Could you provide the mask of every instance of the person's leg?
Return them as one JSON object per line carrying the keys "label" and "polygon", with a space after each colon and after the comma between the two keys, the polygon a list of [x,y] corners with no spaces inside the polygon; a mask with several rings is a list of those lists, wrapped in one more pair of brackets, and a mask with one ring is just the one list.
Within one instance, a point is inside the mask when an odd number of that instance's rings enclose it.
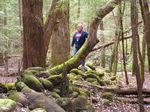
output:
{"label": "person's leg", "polygon": [[74,47],[73,56],[77,53],[78,49],[76,47],[75,49]]}
{"label": "person's leg", "polygon": [[81,64],[83,68],[85,65],[85,60],[83,60]]}

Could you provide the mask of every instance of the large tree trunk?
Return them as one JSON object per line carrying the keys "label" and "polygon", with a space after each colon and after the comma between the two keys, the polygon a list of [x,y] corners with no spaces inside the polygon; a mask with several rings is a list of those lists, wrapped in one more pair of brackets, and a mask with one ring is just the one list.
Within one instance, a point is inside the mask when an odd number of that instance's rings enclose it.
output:
{"label": "large tree trunk", "polygon": [[43,2],[38,0],[22,0],[22,4],[23,28],[24,29],[23,33],[24,37],[23,44],[23,68],[26,69],[28,67],[41,66],[42,68],[45,64],[45,58],[43,58],[41,54],[42,46],[41,40],[43,35],[43,14],[42,12]]}
{"label": "large tree trunk", "polygon": [[60,0],[53,0],[52,3],[49,13],[49,15],[44,25],[43,24],[43,15],[42,13],[43,1],[35,0],[29,1],[31,0],[22,0],[22,7],[23,25],[23,35],[24,37],[23,42],[24,40],[23,47],[23,68],[25,69],[29,67],[39,66],[44,67],[46,62],[46,57],[50,40],[52,33],[54,27],[57,22],[57,20],[59,16],[61,7],[57,7]]}
{"label": "large tree trunk", "polygon": [[[69,71],[73,68],[78,67],[82,61],[82,60],[86,59],[85,58],[92,50],[97,43],[98,42],[97,37],[97,31],[99,24],[99,23],[102,19],[104,17],[115,8],[116,4],[117,6],[118,4],[119,3],[123,0],[110,0],[109,2],[98,10],[97,13],[96,17],[94,18],[93,19],[89,27],[89,34],[88,38],[85,43],[75,56],[70,59],[67,61],[65,63],[66,66],[68,71]],[[62,72],[63,68],[63,64],[62,64],[60,65],[59,65],[50,69],[48,72],[55,74],[63,73]]]}
{"label": "large tree trunk", "polygon": [[139,64],[138,55],[139,52],[141,52],[137,50],[139,50],[138,45],[139,38],[138,31],[138,25],[137,27],[138,19],[138,14],[137,9],[138,11],[137,4],[137,0],[132,0],[131,3],[131,26],[133,27],[132,32],[133,37],[132,37],[133,53],[133,75],[137,76],[136,77],[137,86],[138,100],[140,111],[140,112],[144,112],[143,100],[142,91],[143,83],[142,78],[140,72],[140,68],[138,64]]}
{"label": "large tree trunk", "polygon": [[69,1],[67,0],[65,0],[64,9],[62,9],[62,16],[60,20],[59,18],[59,22],[55,27],[53,31],[51,42],[51,59],[50,64],[52,67],[63,63],[68,60],[70,53],[70,38],[69,31],[70,33],[69,26]]}

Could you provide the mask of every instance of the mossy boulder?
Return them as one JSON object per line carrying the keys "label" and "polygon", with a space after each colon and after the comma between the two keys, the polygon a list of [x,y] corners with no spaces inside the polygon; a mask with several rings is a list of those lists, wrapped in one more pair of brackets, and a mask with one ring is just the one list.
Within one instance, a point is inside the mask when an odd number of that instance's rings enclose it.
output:
{"label": "mossy boulder", "polygon": [[79,93],[75,91],[72,93],[72,97],[76,98],[77,96],[78,98]]}
{"label": "mossy boulder", "polygon": [[53,85],[49,80],[41,78],[41,79],[38,80],[41,82],[45,89],[50,90],[54,89],[53,88]]}
{"label": "mossy boulder", "polygon": [[91,82],[91,83],[97,81],[97,79],[95,78],[86,78],[86,81]]}
{"label": "mossy boulder", "polygon": [[53,92],[57,92],[55,93],[60,94],[60,89],[58,88],[53,89]]}
{"label": "mossy boulder", "polygon": [[69,81],[73,81],[71,82],[78,80],[83,80],[83,79],[81,75],[77,75],[74,73],[69,73],[68,75]]}
{"label": "mossy boulder", "polygon": [[45,89],[44,88],[41,83],[35,76],[31,75],[23,75],[22,74],[21,79],[27,86],[36,91],[41,92]]}
{"label": "mossy boulder", "polygon": [[37,108],[31,111],[32,112],[47,112],[45,109],[41,108]]}
{"label": "mossy boulder", "polygon": [[14,112],[16,108],[16,104],[17,106],[16,102],[10,99],[0,99],[0,112]]}
{"label": "mossy boulder", "polygon": [[110,92],[103,92],[101,95],[102,98],[107,99],[111,101],[113,97],[112,93]]}
{"label": "mossy boulder", "polygon": [[77,75],[83,75],[83,72],[80,70],[76,68],[74,69],[73,69],[69,72],[72,73],[73,73]]}
{"label": "mossy boulder", "polygon": [[57,104],[62,107],[65,111],[69,112],[73,112],[74,110],[73,111],[72,99],[68,98],[58,98],[57,100]]}
{"label": "mossy boulder", "polygon": [[98,71],[94,70],[90,70],[85,73],[88,75],[95,75],[99,77],[100,78],[102,78],[104,76],[104,72],[103,72],[99,70]]}
{"label": "mossy boulder", "polygon": [[55,92],[51,92],[50,95],[55,98],[60,98],[60,95]]}
{"label": "mossy boulder", "polygon": [[86,66],[87,66],[93,70],[95,70],[96,69],[92,63],[87,63]]}
{"label": "mossy boulder", "polygon": [[103,99],[103,104],[109,106],[110,106],[111,101],[107,99]]}
{"label": "mossy boulder", "polygon": [[23,93],[15,91],[16,90],[12,90],[8,92],[8,98],[15,101],[15,102],[19,102],[20,103],[24,106],[27,106],[28,105],[28,101]]}
{"label": "mossy boulder", "polygon": [[73,107],[75,108],[75,112],[76,110],[77,112],[81,110],[85,109],[88,104],[88,101],[86,96],[80,95],[78,97],[73,99],[72,104],[73,102]]}
{"label": "mossy boulder", "polygon": [[51,83],[52,82],[53,85],[56,86],[62,83],[62,75],[52,75],[48,77],[48,79]]}
{"label": "mossy boulder", "polygon": [[43,94],[42,93],[34,92],[29,93],[31,94],[27,94],[27,98],[29,102],[29,109],[33,110],[34,109],[38,108],[42,108],[46,110],[48,112],[65,112],[59,105],[50,98],[49,98]]}
{"label": "mossy boulder", "polygon": [[16,83],[9,83],[5,84],[5,85],[8,91],[11,90],[12,90],[16,89],[15,84]]}
{"label": "mossy boulder", "polygon": [[117,79],[116,76],[112,76],[110,79],[111,81],[115,81]]}
{"label": "mossy boulder", "polygon": [[24,87],[28,87],[27,86],[24,82],[16,82],[15,86],[16,86],[17,91],[21,91]]}

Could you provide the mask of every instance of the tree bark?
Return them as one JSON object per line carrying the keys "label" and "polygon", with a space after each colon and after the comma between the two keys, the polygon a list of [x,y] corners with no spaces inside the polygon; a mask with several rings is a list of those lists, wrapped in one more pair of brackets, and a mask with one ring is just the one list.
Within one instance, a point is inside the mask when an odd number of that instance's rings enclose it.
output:
{"label": "tree bark", "polygon": [[131,26],[133,27],[132,32],[133,37],[132,37],[133,53],[133,75],[137,76],[136,77],[137,86],[138,100],[140,111],[140,112],[144,112],[143,99],[142,91],[143,83],[141,75],[139,69],[140,71],[140,68],[138,64],[139,64],[138,57],[139,59],[138,54],[138,52],[140,52],[138,47],[138,43],[139,39],[137,38],[139,38],[138,31],[138,25],[137,27],[138,19],[138,14],[137,9],[138,11],[137,4],[137,0],[131,0]]}
{"label": "tree bark", "polygon": [[54,28],[51,40],[51,58],[50,63],[51,67],[58,65],[63,63],[69,59],[70,51],[70,36],[69,31],[70,33],[69,26],[69,1],[67,0],[63,1],[65,2],[64,5],[64,10],[63,8],[61,14],[62,16],[60,20],[59,18],[59,22],[56,26],[55,24],[55,28]]}
{"label": "tree bark", "polygon": [[29,67],[39,66],[44,67],[45,63],[45,58],[42,57],[41,53],[42,49],[42,45],[41,41],[43,34],[43,16],[42,9],[43,5],[42,1],[36,0],[31,0],[33,1],[27,0],[22,0],[22,4],[23,28],[24,29],[23,34],[24,37],[23,42],[23,68],[25,69]]}

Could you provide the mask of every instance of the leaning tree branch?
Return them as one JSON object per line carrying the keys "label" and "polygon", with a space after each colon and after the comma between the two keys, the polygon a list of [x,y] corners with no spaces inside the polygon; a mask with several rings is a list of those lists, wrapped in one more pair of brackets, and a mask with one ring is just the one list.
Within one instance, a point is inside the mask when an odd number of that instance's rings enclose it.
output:
{"label": "leaning tree branch", "polygon": [[62,16],[59,16],[63,13],[61,13],[61,9],[60,0],[53,0],[49,11],[48,14],[48,16],[45,22],[44,27],[44,31],[43,40],[44,46],[42,47],[46,47],[44,49],[45,51],[43,52],[47,53],[48,48],[50,41],[53,30],[53,29],[57,23],[59,18]]}

